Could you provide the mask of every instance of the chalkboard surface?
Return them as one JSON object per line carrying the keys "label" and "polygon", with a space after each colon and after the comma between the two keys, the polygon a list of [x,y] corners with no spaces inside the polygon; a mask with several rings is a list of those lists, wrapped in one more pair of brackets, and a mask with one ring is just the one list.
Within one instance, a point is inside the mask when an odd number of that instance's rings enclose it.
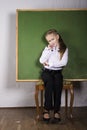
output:
{"label": "chalkboard surface", "polygon": [[67,66],[65,67],[63,71],[64,79],[77,80],[87,80],[87,9],[83,10],[17,10],[16,15],[16,81],[37,81],[42,78],[40,77],[41,73],[42,66],[39,62],[39,59],[42,51],[47,44],[44,38],[44,33],[49,29],[55,29],[59,32],[63,39],[65,43],[68,47],[69,51],[69,58]]}

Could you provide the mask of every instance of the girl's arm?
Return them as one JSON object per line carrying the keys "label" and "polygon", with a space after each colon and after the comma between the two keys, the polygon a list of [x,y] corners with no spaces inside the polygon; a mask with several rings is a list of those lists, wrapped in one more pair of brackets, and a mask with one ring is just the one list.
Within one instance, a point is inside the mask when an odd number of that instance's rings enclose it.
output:
{"label": "girl's arm", "polygon": [[43,64],[47,63],[47,61],[49,58],[51,53],[51,49],[47,48],[49,47],[44,47],[46,48],[44,49],[41,56],[39,60],[41,64]]}
{"label": "girl's arm", "polygon": [[67,48],[64,53],[61,60],[60,61],[58,60],[54,61],[56,62],[52,62],[48,65],[51,67],[57,68],[58,67],[62,67],[66,66],[66,65],[68,61],[68,48]]}

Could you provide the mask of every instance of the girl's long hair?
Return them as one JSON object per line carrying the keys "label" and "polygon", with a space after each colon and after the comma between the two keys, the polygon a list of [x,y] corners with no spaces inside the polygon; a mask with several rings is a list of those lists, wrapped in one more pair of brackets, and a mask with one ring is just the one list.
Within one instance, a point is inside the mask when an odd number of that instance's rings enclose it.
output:
{"label": "girl's long hair", "polygon": [[48,30],[45,34],[45,39],[47,35],[50,34],[56,34],[57,35],[58,33],[59,37],[59,46],[60,58],[61,59],[67,47],[64,42],[60,35],[57,31],[58,30],[52,29]]}

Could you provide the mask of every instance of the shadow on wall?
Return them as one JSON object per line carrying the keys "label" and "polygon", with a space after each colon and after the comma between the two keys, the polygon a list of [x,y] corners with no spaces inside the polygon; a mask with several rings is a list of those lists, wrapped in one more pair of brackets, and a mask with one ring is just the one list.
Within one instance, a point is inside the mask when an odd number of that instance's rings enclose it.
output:
{"label": "shadow on wall", "polygon": [[76,82],[73,82],[74,89],[77,90],[81,90],[82,88],[82,82],[78,81],[74,81]]}
{"label": "shadow on wall", "polygon": [[14,14],[10,14],[9,17],[9,21],[8,28],[9,26],[8,31],[8,55],[7,59],[8,57],[7,68],[7,85],[6,83],[7,87],[11,87],[11,88],[15,86],[16,84],[15,80],[16,82],[16,15]]}
{"label": "shadow on wall", "polygon": [[74,88],[74,92],[81,94],[79,93],[83,91],[83,87],[86,85],[82,84],[86,82],[83,81],[74,81],[73,84]]}

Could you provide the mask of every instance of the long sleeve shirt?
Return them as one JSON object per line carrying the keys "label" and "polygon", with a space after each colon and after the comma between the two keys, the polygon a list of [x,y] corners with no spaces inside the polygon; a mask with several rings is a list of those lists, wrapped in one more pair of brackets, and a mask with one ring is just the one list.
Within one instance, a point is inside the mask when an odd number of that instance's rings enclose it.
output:
{"label": "long sleeve shirt", "polygon": [[60,52],[58,50],[60,49],[56,48],[53,48],[52,50],[47,47],[44,48],[46,49],[44,49],[40,58],[41,59],[39,59],[41,64],[47,63],[48,65],[49,66],[45,65],[44,67],[51,70],[60,70],[65,66],[67,65],[68,59],[68,49],[67,47],[61,59],[60,58]]}

